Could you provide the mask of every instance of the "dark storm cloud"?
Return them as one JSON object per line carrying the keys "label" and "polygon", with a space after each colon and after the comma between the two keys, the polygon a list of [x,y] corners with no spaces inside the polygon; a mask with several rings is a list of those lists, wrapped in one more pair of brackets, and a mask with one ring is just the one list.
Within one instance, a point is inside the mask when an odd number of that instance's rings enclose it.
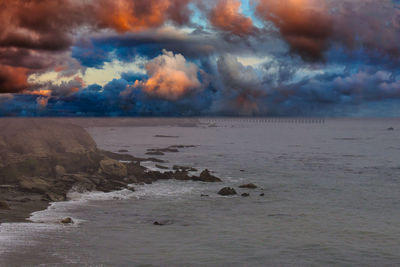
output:
{"label": "dark storm cloud", "polygon": [[[400,98],[399,72],[400,58],[400,10],[398,1],[348,0],[252,0],[254,13],[248,10],[244,15],[240,0],[99,0],[17,0],[0,2],[0,115],[13,115],[135,116],[146,115],[192,116],[197,115],[270,115],[333,114],[342,106]],[[103,86],[85,83],[77,73],[85,73],[85,68],[103,68],[105,63],[115,61],[136,62],[145,74],[127,73]],[[46,73],[55,70],[59,78],[69,77],[69,81],[33,83],[29,75]],[[258,64],[252,63],[247,57],[259,59]]]}

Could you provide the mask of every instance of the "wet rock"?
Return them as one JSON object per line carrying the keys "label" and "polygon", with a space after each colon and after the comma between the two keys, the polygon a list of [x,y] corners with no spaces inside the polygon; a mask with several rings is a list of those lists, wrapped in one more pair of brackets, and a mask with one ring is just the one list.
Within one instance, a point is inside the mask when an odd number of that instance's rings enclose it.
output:
{"label": "wet rock", "polygon": [[90,181],[88,182],[78,182],[73,185],[71,189],[71,191],[77,192],[80,193],[90,192],[95,190],[96,188],[96,186],[92,183]]}
{"label": "wet rock", "polygon": [[254,189],[258,188],[257,187],[255,184],[251,183],[247,184],[246,184],[239,186],[239,188]]}
{"label": "wet rock", "polygon": [[243,197],[249,197],[251,195],[248,193],[244,193],[240,195]]}
{"label": "wet rock", "polygon": [[167,148],[163,148],[149,149],[146,151],[151,152],[160,152],[171,153],[175,153],[179,152],[179,150],[175,148],[169,147]]}
{"label": "wet rock", "polygon": [[102,181],[102,177],[90,176],[89,179],[94,185],[99,185]]}
{"label": "wet rock", "polygon": [[265,196],[265,194],[263,193],[261,193],[260,196]]}
{"label": "wet rock", "polygon": [[218,193],[218,194],[224,196],[235,195],[238,193],[235,190],[235,189],[229,187],[225,187],[221,189]]}
{"label": "wet rock", "polygon": [[151,158],[153,157],[145,159],[141,160],[144,162],[148,162],[163,163],[168,163],[168,161],[163,160],[155,158]]}
{"label": "wet rock", "polygon": [[242,169],[241,171],[240,169],[240,172],[244,172],[246,171]]}
{"label": "wet rock", "polygon": [[125,149],[122,149],[117,152],[121,153],[128,153],[129,151]]}
{"label": "wet rock", "polygon": [[142,159],[140,159],[128,154],[120,154],[108,151],[100,151],[104,156],[110,158],[114,160],[131,161],[139,161]]}
{"label": "wet rock", "polygon": [[78,183],[84,183],[89,184],[93,183],[91,179],[90,179],[88,174],[80,173],[76,174],[72,174],[67,176],[72,179],[74,181]]}
{"label": "wet rock", "polygon": [[128,185],[126,189],[131,191],[134,192],[136,191],[135,187],[131,186]]}
{"label": "wet rock", "polygon": [[165,135],[154,135],[154,137],[159,138],[179,138],[179,136],[175,136]]}
{"label": "wet rock", "polygon": [[[143,176],[143,178],[148,179],[152,180],[150,181],[164,180],[168,180],[173,178],[173,173],[171,172],[166,172],[162,173],[157,171],[147,171]],[[145,180],[144,182],[146,182]]]}
{"label": "wet rock", "polygon": [[125,164],[126,168],[127,168],[128,176],[133,176],[137,178],[137,179],[142,176],[145,172],[146,168],[142,167],[139,162],[135,163],[136,162],[130,162],[132,163]]}
{"label": "wet rock", "polygon": [[124,178],[123,181],[129,184],[136,184],[138,181],[136,177],[137,176],[132,175],[131,176]]}
{"label": "wet rock", "polygon": [[64,195],[62,195],[54,193],[49,192],[49,193],[46,194],[47,199],[53,202],[64,201],[66,200],[66,196]]}
{"label": "wet rock", "polygon": [[122,178],[127,176],[128,174],[127,167],[123,164],[118,161],[110,159],[105,159],[107,160],[102,160],[100,163],[100,168],[101,172],[109,176],[117,178]]}
{"label": "wet rock", "polygon": [[176,149],[182,148],[180,149],[185,148],[193,148],[197,146],[193,145],[173,145],[169,147],[172,148],[178,148]]}
{"label": "wet rock", "polygon": [[159,226],[171,225],[173,222],[169,220],[166,220],[162,221],[156,221],[152,224],[154,225]]}
{"label": "wet rock", "polygon": [[209,195],[203,194],[201,194],[201,197],[209,197]]}
{"label": "wet rock", "polygon": [[73,224],[74,222],[72,218],[68,217],[65,218],[60,221],[62,224]]}
{"label": "wet rock", "polygon": [[24,191],[38,193],[45,193],[49,190],[51,186],[48,182],[41,178],[35,177],[26,177],[22,176],[24,177],[19,177],[19,182],[20,188]]}
{"label": "wet rock", "polygon": [[194,181],[211,182],[221,182],[223,181],[219,178],[212,175],[211,174],[209,171],[210,170],[205,169],[200,175],[200,177],[195,177],[194,175],[193,179]]}
{"label": "wet rock", "polygon": [[174,179],[184,181],[188,181],[192,179],[188,174],[188,172],[184,171],[176,171],[174,174]]}
{"label": "wet rock", "polygon": [[144,178],[144,184],[145,184],[149,185],[153,183],[154,182],[150,179],[146,178],[145,180]]}
{"label": "wet rock", "polygon": [[146,153],[146,155],[159,156],[165,155],[163,152],[159,151],[150,151]]}
{"label": "wet rock", "polygon": [[160,169],[164,170],[168,170],[169,168],[168,167],[156,164],[155,166]]}
{"label": "wet rock", "polygon": [[0,201],[0,210],[10,210],[10,207],[6,201]]}

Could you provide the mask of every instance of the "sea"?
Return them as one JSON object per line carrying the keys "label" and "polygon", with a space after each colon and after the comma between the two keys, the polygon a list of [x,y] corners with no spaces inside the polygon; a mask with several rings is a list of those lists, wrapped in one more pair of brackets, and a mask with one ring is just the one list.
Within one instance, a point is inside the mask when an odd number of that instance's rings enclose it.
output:
{"label": "sea", "polygon": [[[202,118],[198,127],[155,126],[149,127],[95,127],[87,129],[100,148],[111,151],[127,150],[129,154],[145,158],[147,149],[167,147],[173,145],[192,145],[196,147],[181,148],[179,153],[169,153],[158,158],[168,161],[165,166],[181,165],[194,167],[199,170],[208,169],[222,179],[223,183],[211,183],[176,181],[162,181],[147,185],[138,185],[135,192],[125,190],[108,193],[69,193],[69,201],[52,204],[47,210],[33,213],[30,218],[33,223],[7,223],[0,225],[0,266],[305,266],[400,266],[400,119],[316,119]],[[216,194],[224,186],[234,187],[239,195],[226,197]],[[59,220],[68,216],[76,222],[72,225],[60,225]],[[256,184],[258,189],[240,189],[239,186],[248,183]],[[149,169],[157,169],[154,163],[143,163]],[[249,193],[250,197],[242,197],[241,193]],[[157,221],[164,225],[153,225]]]}

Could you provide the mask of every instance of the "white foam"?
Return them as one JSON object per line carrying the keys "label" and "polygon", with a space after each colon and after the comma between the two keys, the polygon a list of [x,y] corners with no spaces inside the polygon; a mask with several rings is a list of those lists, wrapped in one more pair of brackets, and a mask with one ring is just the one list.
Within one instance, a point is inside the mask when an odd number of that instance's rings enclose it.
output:
{"label": "white foam", "polygon": [[[60,220],[65,217],[70,217],[70,213],[78,207],[84,205],[89,201],[100,200],[117,200],[128,199],[133,197],[133,192],[129,190],[125,189],[124,190],[116,191],[108,193],[100,192],[88,192],[80,193],[75,191],[71,191],[66,195],[69,201],[61,202],[56,202],[52,203],[46,210],[35,212],[30,216],[29,220],[33,222],[50,223],[59,223]],[[77,218],[71,218],[76,222],[72,225],[77,226],[84,221]]]}
{"label": "white foam", "polygon": [[141,198],[148,198],[171,197],[177,197],[192,193],[196,187],[190,182],[182,182],[169,180],[167,181],[161,181],[154,183],[150,185],[138,186],[136,189],[135,196],[140,199]]}
{"label": "white foam", "polygon": [[[125,189],[108,193],[98,192],[87,192],[83,193],[75,192],[69,192],[67,196],[69,200],[64,202],[57,202],[51,203],[49,207],[45,210],[32,213],[29,219],[33,223],[6,223],[0,224],[0,255],[5,252],[9,252],[17,248],[35,245],[32,237],[36,236],[45,235],[52,231],[62,231],[73,227],[77,227],[85,221],[71,216],[74,212],[80,206],[86,205],[90,201],[122,200],[133,198],[141,199],[164,198],[164,197],[177,199],[181,199],[186,196],[197,195],[204,190],[207,186],[201,183],[169,180],[156,182],[150,185],[134,185],[137,191],[133,192]],[[59,222],[66,217],[71,217],[75,223],[70,225],[64,225]]]}

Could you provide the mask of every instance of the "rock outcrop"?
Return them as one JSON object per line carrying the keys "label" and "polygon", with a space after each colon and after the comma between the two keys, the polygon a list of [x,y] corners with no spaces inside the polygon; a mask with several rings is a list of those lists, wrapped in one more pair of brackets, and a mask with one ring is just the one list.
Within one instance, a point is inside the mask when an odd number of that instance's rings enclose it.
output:
{"label": "rock outcrop", "polygon": [[211,175],[210,171],[206,169],[202,173],[201,171],[200,177],[194,177],[193,179],[194,181],[211,182],[221,182],[223,181],[219,178],[215,176]]}
{"label": "rock outcrop", "polygon": [[122,178],[127,177],[128,173],[127,171],[127,167],[123,164],[118,161],[110,159],[107,159],[100,161],[100,168],[101,172],[110,177],[118,178]]}
{"label": "rock outcrop", "polygon": [[221,189],[218,193],[220,195],[225,196],[236,195],[237,193],[235,189],[229,187],[225,187]]}

